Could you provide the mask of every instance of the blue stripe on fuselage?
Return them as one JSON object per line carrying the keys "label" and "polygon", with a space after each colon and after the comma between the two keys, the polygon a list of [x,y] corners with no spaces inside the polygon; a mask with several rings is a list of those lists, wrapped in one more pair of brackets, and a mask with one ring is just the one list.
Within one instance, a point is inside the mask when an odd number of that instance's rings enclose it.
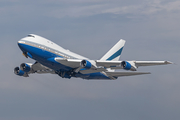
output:
{"label": "blue stripe on fuselage", "polygon": [[56,62],[54,62],[48,58],[62,57],[63,59],[63,57],[53,53],[45,50],[43,49],[38,48],[30,45],[19,43],[18,44],[20,48],[23,52],[28,52],[32,55],[32,59],[33,59],[48,67],[52,69],[57,70],[64,69],[62,70],[68,71],[72,69],[73,68],[68,67]]}

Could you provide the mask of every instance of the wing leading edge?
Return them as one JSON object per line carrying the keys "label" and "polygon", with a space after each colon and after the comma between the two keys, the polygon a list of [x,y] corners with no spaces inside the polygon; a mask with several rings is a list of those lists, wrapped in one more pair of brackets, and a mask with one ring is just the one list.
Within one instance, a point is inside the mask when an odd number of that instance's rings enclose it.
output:
{"label": "wing leading edge", "polygon": [[[168,61],[125,61],[132,64],[136,66],[136,67],[145,66],[150,66],[161,65],[174,64],[172,62]],[[119,70],[121,65],[121,63],[124,61],[106,61],[96,60],[96,64],[100,66],[103,66],[108,68],[112,68],[116,69],[117,66]]]}

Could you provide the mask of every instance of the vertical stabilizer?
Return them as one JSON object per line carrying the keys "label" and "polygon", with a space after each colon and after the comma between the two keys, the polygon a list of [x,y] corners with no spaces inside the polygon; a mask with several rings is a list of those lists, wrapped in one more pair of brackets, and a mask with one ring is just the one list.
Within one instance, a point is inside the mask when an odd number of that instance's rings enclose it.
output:
{"label": "vertical stabilizer", "polygon": [[105,61],[109,60],[110,61],[118,61],[120,57],[122,51],[125,44],[125,40],[122,39],[120,40],[106,53],[100,60]]}

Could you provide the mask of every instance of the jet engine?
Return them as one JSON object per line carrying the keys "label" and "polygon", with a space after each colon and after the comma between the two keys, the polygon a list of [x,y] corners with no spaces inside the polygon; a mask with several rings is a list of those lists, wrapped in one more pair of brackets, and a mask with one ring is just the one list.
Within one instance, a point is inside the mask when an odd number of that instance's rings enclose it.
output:
{"label": "jet engine", "polygon": [[121,64],[122,68],[126,70],[136,71],[136,68],[138,67],[136,67],[134,62],[132,61],[133,62],[122,61]]}
{"label": "jet engine", "polygon": [[17,66],[15,69],[14,67],[14,73],[17,75],[22,76],[26,73],[24,71],[20,70],[19,66],[18,68]]}
{"label": "jet engine", "polygon": [[23,63],[20,65],[20,69],[25,72],[29,72],[31,70],[31,66],[33,65],[27,63]]}
{"label": "jet engine", "polygon": [[88,69],[90,69],[92,65],[88,60],[82,60],[80,66],[81,64],[81,67]]}
{"label": "jet engine", "polygon": [[29,71],[30,73],[32,64],[30,63],[23,63],[19,66],[21,67],[18,67],[14,68],[14,73],[17,75],[21,76],[28,77],[28,73]]}

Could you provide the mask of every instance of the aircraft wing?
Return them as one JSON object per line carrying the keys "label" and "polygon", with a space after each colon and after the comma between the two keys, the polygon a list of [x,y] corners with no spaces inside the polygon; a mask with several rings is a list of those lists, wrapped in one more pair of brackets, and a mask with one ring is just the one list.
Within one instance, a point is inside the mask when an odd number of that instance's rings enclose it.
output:
{"label": "aircraft wing", "polygon": [[113,68],[117,67],[121,68],[120,65],[121,67],[121,62],[123,61],[106,61],[96,60],[96,65],[101,66],[103,66],[107,68],[110,68],[115,67]]}
{"label": "aircraft wing", "polygon": [[93,61],[96,67],[86,70],[81,68],[83,67],[80,66],[82,60],[78,59],[69,59],[57,57],[53,60],[55,60],[57,62],[67,66],[75,69],[75,72],[81,72],[82,74],[93,73],[98,72],[107,71],[106,68],[117,69],[121,69],[123,68],[122,65],[123,62],[128,62],[131,66],[135,68],[135,70],[132,71],[136,71],[136,68],[140,67],[141,66],[146,66],[161,65],[172,64],[172,62],[166,61],[110,61],[94,60],[90,60]]}
{"label": "aircraft wing", "polygon": [[[137,67],[144,66],[148,66],[161,65],[172,64],[172,62],[168,61],[125,61],[128,62],[132,65],[136,66]],[[106,61],[96,60],[96,64],[99,66],[103,66],[107,68],[118,69],[122,69],[121,64],[123,61]]]}
{"label": "aircraft wing", "polygon": [[55,71],[45,66],[44,66],[38,62],[33,63],[35,64],[29,63],[22,63],[20,66],[20,68],[18,67],[15,68],[14,71],[15,74],[26,77],[29,77],[29,74],[36,73],[42,74],[43,73],[48,73],[55,74]]}
{"label": "aircraft wing", "polygon": [[82,60],[78,59],[69,59],[57,57],[55,59],[56,63],[57,62],[72,68],[76,68],[80,67],[80,64]]}
{"label": "aircraft wing", "polygon": [[129,76],[137,75],[148,74],[152,74],[149,72],[105,72],[108,76],[112,77],[116,77]]}
{"label": "aircraft wing", "polygon": [[34,73],[35,72],[40,74],[47,73],[55,74],[55,71],[43,65],[38,62],[36,62],[32,65],[30,73]]}
{"label": "aircraft wing", "polygon": [[82,60],[78,59],[66,59],[58,57],[56,57],[55,60],[56,61],[62,64],[72,68],[76,68],[74,70],[76,73],[79,72],[83,74],[96,73],[97,72],[108,71],[106,69],[102,67],[98,68],[94,67],[90,69],[86,69],[82,67],[81,66],[80,64]]}
{"label": "aircraft wing", "polygon": [[[70,67],[75,68],[79,67],[82,60],[78,59],[69,59],[57,57],[56,56],[55,61],[56,61],[62,64]],[[120,65],[122,61],[107,61],[95,60],[96,65],[98,66],[102,66],[108,68]]]}
{"label": "aircraft wing", "polygon": [[142,66],[148,66],[161,65],[172,64],[172,62],[168,61],[135,61],[136,66],[139,66],[137,67]]}
{"label": "aircraft wing", "polygon": [[[55,60],[56,61],[62,64],[72,68],[79,68],[80,70],[79,66],[80,68],[80,64],[82,60],[78,59],[66,59],[58,57],[56,57]],[[98,66],[101,66],[107,68],[121,69],[122,67],[120,65],[122,61],[107,61],[95,60],[95,64]],[[99,68],[98,72],[100,70]]]}

